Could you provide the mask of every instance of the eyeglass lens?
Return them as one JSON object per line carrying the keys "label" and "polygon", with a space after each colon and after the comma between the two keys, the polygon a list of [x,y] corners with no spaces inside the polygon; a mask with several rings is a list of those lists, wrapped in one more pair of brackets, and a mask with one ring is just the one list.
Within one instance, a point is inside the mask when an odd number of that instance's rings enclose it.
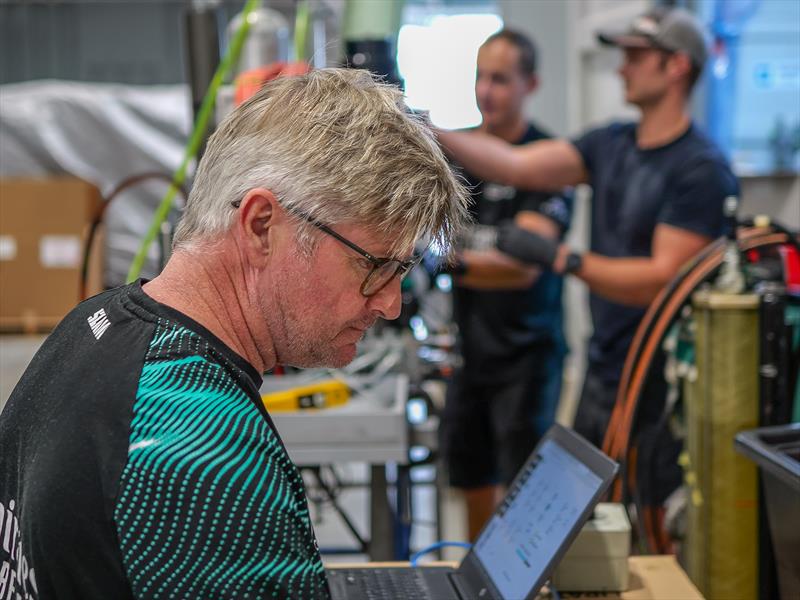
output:
{"label": "eyeglass lens", "polygon": [[366,296],[374,295],[390,282],[399,272],[403,275],[407,272],[403,267],[403,263],[395,260],[390,260],[372,270],[362,284],[361,293]]}

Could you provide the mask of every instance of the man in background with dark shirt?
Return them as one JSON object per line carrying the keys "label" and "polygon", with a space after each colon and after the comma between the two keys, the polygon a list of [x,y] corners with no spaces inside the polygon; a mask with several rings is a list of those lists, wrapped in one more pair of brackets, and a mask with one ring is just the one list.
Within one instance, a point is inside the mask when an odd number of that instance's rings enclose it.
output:
{"label": "man in background with dark shirt", "polygon": [[[589,132],[575,140],[546,140],[515,148],[487,135],[481,139],[458,132],[440,132],[440,141],[456,160],[478,176],[529,189],[588,183],[593,189],[590,251],[579,255],[563,244],[558,246],[542,238],[535,239],[535,250],[514,248],[514,230],[497,244],[524,261],[536,263],[557,273],[570,273],[588,283],[594,331],[589,343],[588,369],[574,428],[595,444],[601,445],[613,407],[626,353],[646,307],[689,259],[723,232],[723,199],[738,192],[738,185],[726,160],[712,142],[692,123],[688,100],[706,61],[707,50],[702,27],[685,10],[657,8],[636,19],[623,34],[599,34],[600,42],[622,48],[625,57],[619,72],[625,85],[626,100],[641,110],[639,123],[615,123]],[[649,397],[640,414],[648,423],[658,419],[664,400]]]}
{"label": "man in background with dark shirt", "polygon": [[[521,191],[509,186],[473,178],[468,171],[465,175],[475,201],[471,208],[474,224],[463,240],[454,291],[454,314],[459,330],[460,348],[464,361],[449,385],[442,429],[443,447],[452,486],[464,489],[468,512],[469,538],[474,540],[508,485],[545,431],[553,423],[561,388],[562,364],[565,351],[561,318],[561,276],[534,266],[523,265],[485,245],[497,225],[510,221],[557,242],[568,226],[571,206],[565,198],[546,193]],[[523,113],[524,100],[537,88],[536,50],[529,38],[507,28],[489,37],[479,50],[477,62],[476,97],[483,120],[478,130],[513,144],[522,144],[549,137],[526,120]]]}

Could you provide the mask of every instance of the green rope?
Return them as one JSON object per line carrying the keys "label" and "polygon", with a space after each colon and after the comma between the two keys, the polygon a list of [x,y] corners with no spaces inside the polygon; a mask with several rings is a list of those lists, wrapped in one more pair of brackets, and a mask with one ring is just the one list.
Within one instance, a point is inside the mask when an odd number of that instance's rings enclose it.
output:
{"label": "green rope", "polygon": [[218,90],[233,65],[237,62],[249,30],[249,15],[260,4],[260,0],[248,0],[243,10],[242,22],[231,42],[213,77],[202,103],[182,162],[173,176],[173,181],[157,209],[150,227],[141,243],[128,272],[127,281],[129,283],[137,279],[140,274],[150,246],[158,234],[163,223],[171,210],[176,192],[184,183],[188,166],[196,156],[205,136],[215,104]]}
{"label": "green rope", "polygon": [[300,62],[304,61],[306,58],[307,39],[310,21],[310,15],[309,4],[307,0],[302,0],[298,3],[296,12],[294,41],[295,53],[295,61]]}

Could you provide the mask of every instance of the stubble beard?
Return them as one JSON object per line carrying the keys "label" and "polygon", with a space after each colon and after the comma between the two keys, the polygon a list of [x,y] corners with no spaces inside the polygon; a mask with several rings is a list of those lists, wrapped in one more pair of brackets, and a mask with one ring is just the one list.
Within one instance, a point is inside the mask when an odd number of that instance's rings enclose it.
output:
{"label": "stubble beard", "polygon": [[279,280],[274,296],[276,305],[271,308],[267,306],[263,296],[259,298],[260,310],[267,324],[275,350],[277,364],[302,368],[326,367],[337,368],[344,367],[352,361],[356,353],[351,344],[337,343],[337,337],[350,328],[365,330],[372,326],[376,320],[375,316],[364,317],[350,321],[337,331],[332,331],[325,319],[308,311],[303,300],[311,295],[312,290],[302,290],[302,294],[291,286],[290,279],[296,279],[297,274],[287,274],[286,279]]}

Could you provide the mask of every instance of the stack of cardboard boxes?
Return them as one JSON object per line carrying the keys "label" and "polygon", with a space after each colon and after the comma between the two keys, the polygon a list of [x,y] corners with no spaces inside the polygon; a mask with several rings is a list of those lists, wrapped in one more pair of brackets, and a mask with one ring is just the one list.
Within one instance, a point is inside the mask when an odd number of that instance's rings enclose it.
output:
{"label": "stack of cardboard boxes", "polygon": [[[65,177],[58,178],[30,179],[26,178],[0,179],[0,331],[29,332],[50,330],[79,302],[81,291],[81,268],[86,240],[90,226],[102,204],[101,194],[94,186],[78,179]],[[102,239],[96,239],[90,257],[86,291],[90,295],[102,290]]]}

